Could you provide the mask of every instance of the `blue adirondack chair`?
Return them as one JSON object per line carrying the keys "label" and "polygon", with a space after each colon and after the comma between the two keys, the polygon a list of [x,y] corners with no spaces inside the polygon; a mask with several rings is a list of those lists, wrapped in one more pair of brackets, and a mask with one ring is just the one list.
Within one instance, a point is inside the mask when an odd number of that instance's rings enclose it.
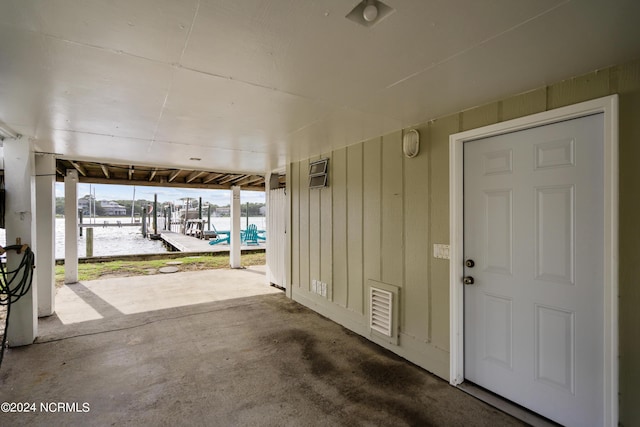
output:
{"label": "blue adirondack chair", "polygon": [[203,238],[208,239],[206,240],[213,239],[217,239],[221,237],[213,224],[209,224],[209,227],[213,229],[209,230],[203,230]]}
{"label": "blue adirondack chair", "polygon": [[221,243],[231,244],[230,243],[230,236],[228,235],[225,236],[227,237],[220,237],[221,235],[219,234],[217,239],[211,240],[209,242],[210,245],[215,245]]}
{"label": "blue adirondack chair", "polygon": [[258,233],[257,226],[254,224],[250,224],[246,230],[244,232],[242,236],[242,242],[247,245],[258,245]]}
{"label": "blue adirondack chair", "polygon": [[221,243],[231,244],[230,243],[230,232],[218,232],[213,224],[212,225],[214,232],[215,230],[215,235],[214,239],[209,241],[210,246],[211,245],[215,245]]}

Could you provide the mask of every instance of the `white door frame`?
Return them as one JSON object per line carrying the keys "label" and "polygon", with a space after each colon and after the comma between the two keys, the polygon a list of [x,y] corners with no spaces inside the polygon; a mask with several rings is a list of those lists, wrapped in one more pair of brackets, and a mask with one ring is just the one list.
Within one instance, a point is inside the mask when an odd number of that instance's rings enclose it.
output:
{"label": "white door frame", "polygon": [[616,426],[618,421],[618,208],[618,96],[614,95],[597,99],[451,135],[449,147],[450,161],[450,322],[450,385],[460,385],[464,380],[464,286],[462,282],[464,264],[463,237],[463,178],[464,174],[463,155],[463,143],[474,140],[517,131],[598,113],[604,113],[604,154],[603,158],[604,174],[604,298],[604,352],[603,356],[604,418],[606,425]]}

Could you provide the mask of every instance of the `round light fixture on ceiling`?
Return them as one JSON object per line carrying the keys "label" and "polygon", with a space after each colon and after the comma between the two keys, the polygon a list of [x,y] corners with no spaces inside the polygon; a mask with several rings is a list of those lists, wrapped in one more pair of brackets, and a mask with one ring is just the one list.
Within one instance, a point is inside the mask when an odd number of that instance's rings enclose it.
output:
{"label": "round light fixture on ceiling", "polygon": [[403,137],[403,152],[406,157],[412,158],[418,155],[420,146],[419,141],[419,135],[418,130],[412,129],[407,131],[406,131]]}
{"label": "round light fixture on ceiling", "polygon": [[367,22],[371,22],[375,20],[377,18],[378,14],[378,9],[376,5],[372,2],[371,2],[364,8],[363,13],[363,17]]}

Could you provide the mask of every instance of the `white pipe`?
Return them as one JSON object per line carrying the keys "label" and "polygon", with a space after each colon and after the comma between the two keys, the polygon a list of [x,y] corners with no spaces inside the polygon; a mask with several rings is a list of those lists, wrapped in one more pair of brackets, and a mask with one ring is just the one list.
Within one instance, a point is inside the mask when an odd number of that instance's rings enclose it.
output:
{"label": "white pipe", "polygon": [[0,125],[0,140],[3,141],[6,139],[18,139],[22,136],[21,135],[7,128],[6,126]]}

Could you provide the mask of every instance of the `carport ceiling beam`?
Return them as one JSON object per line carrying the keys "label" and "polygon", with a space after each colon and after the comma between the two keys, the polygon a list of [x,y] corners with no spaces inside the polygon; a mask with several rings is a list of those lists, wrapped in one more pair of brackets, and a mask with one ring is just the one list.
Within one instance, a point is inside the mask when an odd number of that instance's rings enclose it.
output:
{"label": "carport ceiling beam", "polygon": [[132,180],[134,172],[134,166],[132,165],[130,165],[128,172],[128,179],[131,180]]}
{"label": "carport ceiling beam", "polygon": [[252,185],[258,183],[263,182],[265,178],[262,176],[255,176],[255,179],[252,179],[245,184],[248,185]]}
{"label": "carport ceiling beam", "polygon": [[234,183],[234,185],[238,185],[242,186],[261,181],[263,178],[261,177],[252,175]]}
{"label": "carport ceiling beam", "polygon": [[219,181],[219,184],[225,184],[235,180],[244,176],[245,175],[229,175]]}
{"label": "carport ceiling beam", "polygon": [[230,182],[234,185],[239,185],[238,183],[242,181],[245,181],[243,180],[249,176],[245,175],[239,175]]}
{"label": "carport ceiling beam", "polygon": [[69,161],[72,166],[83,176],[87,176],[87,173],[85,168],[78,163],[77,163],[73,161]]}
{"label": "carport ceiling beam", "polygon": [[168,182],[172,182],[180,173],[183,170],[178,169],[171,173],[168,178]]}
{"label": "carport ceiling beam", "polygon": [[108,167],[104,165],[100,165],[103,173],[105,177],[105,178],[109,179],[110,177],[110,175]]}
{"label": "carport ceiling beam", "polygon": [[148,181],[152,181],[156,175],[157,171],[157,168],[154,168],[150,173],[150,175]]}
{"label": "carport ceiling beam", "polygon": [[203,171],[193,171],[186,179],[186,183],[190,183],[207,172]]}
{"label": "carport ceiling beam", "polygon": [[216,179],[225,175],[221,173],[211,173],[206,177],[204,178],[202,182],[203,184],[207,184]]}

